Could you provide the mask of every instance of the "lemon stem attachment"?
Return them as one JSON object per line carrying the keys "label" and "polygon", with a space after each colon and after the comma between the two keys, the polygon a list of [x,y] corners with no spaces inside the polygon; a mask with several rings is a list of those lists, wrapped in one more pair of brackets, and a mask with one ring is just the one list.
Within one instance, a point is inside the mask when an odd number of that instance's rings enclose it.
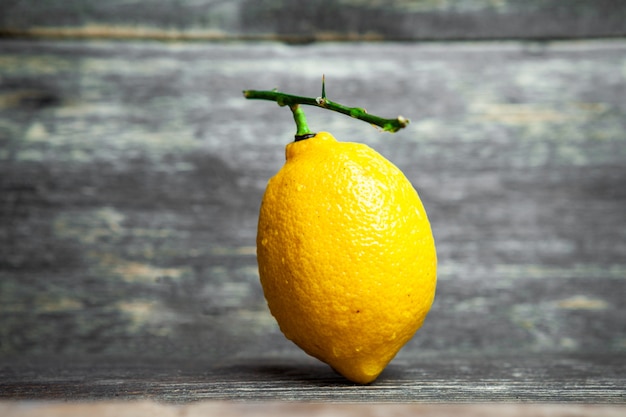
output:
{"label": "lemon stem attachment", "polygon": [[357,107],[349,107],[329,100],[325,95],[325,89],[323,86],[323,96],[315,98],[300,96],[284,93],[274,90],[247,90],[243,91],[244,97],[248,99],[255,99],[273,101],[277,102],[279,106],[289,106],[293,112],[296,123],[298,133],[302,129],[308,131],[304,114],[299,105],[309,105],[337,112],[366,122],[379,127],[383,130],[389,132],[396,132],[405,127],[409,124],[409,120],[401,116],[393,119],[388,119],[369,114],[365,109]]}
{"label": "lemon stem attachment", "polygon": [[295,104],[290,106],[297,129],[295,137],[295,141],[303,140],[315,136],[315,133],[311,132],[308,126],[305,114],[299,104]]}

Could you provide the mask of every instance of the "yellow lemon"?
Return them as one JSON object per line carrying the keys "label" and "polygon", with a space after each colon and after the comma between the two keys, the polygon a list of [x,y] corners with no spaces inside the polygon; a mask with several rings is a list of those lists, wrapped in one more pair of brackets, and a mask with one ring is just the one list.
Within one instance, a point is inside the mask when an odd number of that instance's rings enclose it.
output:
{"label": "yellow lemon", "polygon": [[421,326],[433,302],[436,284],[436,254],[434,241],[427,215],[416,191],[401,170],[365,144],[338,142],[330,133],[322,132],[308,139],[290,143],[286,148],[286,164],[269,182],[262,201],[258,225],[257,248],[260,279],[269,308],[285,336],[309,354],[325,362],[348,379],[358,383],[372,382]]}

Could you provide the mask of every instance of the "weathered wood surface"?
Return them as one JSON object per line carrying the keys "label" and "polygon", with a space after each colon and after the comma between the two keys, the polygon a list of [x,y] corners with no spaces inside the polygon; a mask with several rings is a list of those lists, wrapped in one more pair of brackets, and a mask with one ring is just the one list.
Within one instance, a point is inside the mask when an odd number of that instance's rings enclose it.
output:
{"label": "weathered wood surface", "polygon": [[0,400],[125,400],[146,399],[170,403],[219,400],[267,402],[276,400],[285,401],[349,403],[520,403],[625,404],[624,378],[626,354],[601,355],[526,353],[496,355],[478,352],[473,356],[454,354],[425,355],[414,352],[396,359],[373,384],[366,386],[350,383],[319,361],[289,352],[279,355],[274,352],[264,352],[254,355],[235,355],[231,359],[218,362],[207,359],[173,360],[169,358],[150,360],[138,356],[132,359],[66,358],[59,360],[24,358],[5,364],[0,381]]}
{"label": "weathered wood surface", "polygon": [[[181,401],[200,399],[313,399],[337,401],[571,401],[583,403],[626,403],[626,99],[626,42],[403,44],[320,44],[297,47],[278,44],[205,44],[110,42],[36,42],[0,41],[0,398],[90,399],[123,397]],[[244,101],[240,90],[274,88],[307,95],[319,94],[321,73],[326,75],[329,98],[351,105],[363,105],[375,114],[394,116],[400,113],[413,120],[409,128],[394,135],[382,133],[363,123],[313,108],[308,113],[311,128],[332,131],[339,139],[366,142],[395,162],[416,186],[429,213],[438,247],[440,267],[437,298],[425,325],[375,384],[364,387],[352,386],[284,340],[266,307],[257,277],[254,242],[257,210],[266,181],[283,163],[284,147],[295,131],[289,113],[272,103]]]}
{"label": "weathered wood surface", "polygon": [[0,35],[8,36],[23,35],[31,36],[148,38],[171,39],[275,38],[295,42],[304,42],[322,39],[391,39],[400,40],[449,39],[540,39],[626,36],[626,3],[621,0],[461,0],[450,1],[434,0],[399,0],[386,2],[367,0],[319,0],[313,1],[287,0],[181,0],[138,1],[118,0],[99,1],[95,0],[5,0],[0,3]]}

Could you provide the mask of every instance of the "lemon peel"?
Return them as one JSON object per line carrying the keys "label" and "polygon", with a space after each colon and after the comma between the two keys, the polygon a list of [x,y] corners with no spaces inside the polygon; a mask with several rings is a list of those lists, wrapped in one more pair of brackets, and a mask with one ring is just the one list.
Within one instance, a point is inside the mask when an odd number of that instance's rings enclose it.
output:
{"label": "lemon peel", "polygon": [[399,169],[374,150],[363,144],[337,141],[330,133],[320,132],[306,139],[290,143],[286,148],[286,163],[269,182],[260,209],[257,237],[257,255],[260,279],[269,308],[284,335],[310,355],[326,363],[349,380],[363,384],[373,382],[421,326],[434,300],[437,263],[435,244],[427,214],[417,193],[409,181]]}

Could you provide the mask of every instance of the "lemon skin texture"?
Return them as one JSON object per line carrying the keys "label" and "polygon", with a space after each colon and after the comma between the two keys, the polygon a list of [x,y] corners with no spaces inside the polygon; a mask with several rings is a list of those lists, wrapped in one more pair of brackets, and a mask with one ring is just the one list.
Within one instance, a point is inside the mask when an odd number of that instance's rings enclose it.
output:
{"label": "lemon skin texture", "polygon": [[269,182],[262,201],[258,224],[257,251],[260,279],[269,308],[284,335],[310,355],[326,363],[349,380],[363,384],[372,382],[421,326],[434,300],[437,263],[435,245],[428,218],[418,194],[403,173],[394,165],[368,146],[356,143],[338,142],[330,133],[322,132],[309,139],[291,143],[286,146],[286,163]]}

